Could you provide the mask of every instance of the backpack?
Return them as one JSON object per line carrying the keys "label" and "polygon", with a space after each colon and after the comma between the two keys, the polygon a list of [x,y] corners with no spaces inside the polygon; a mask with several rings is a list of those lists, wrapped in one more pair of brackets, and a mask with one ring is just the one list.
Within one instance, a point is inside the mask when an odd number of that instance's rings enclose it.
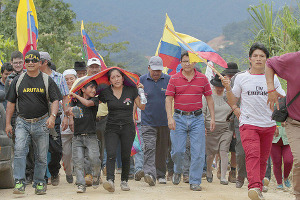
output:
{"label": "backpack", "polygon": [[[48,110],[50,110],[50,107],[49,102],[50,102],[48,90],[49,84],[49,76],[47,74],[43,73],[42,74],[43,80],[45,87],[46,92],[46,96],[48,103]],[[18,90],[21,83],[26,73],[27,72],[25,72],[21,74],[18,79],[16,85],[16,91],[18,97],[19,95]],[[16,109],[19,114],[18,98],[17,97],[16,105]]]}

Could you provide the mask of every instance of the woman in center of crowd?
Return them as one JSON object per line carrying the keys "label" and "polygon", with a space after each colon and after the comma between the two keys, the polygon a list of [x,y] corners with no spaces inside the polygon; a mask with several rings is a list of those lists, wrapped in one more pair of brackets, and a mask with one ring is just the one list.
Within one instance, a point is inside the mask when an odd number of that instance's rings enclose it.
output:
{"label": "woman in center of crowd", "polygon": [[114,68],[107,73],[109,81],[111,85],[100,93],[99,98],[101,102],[107,103],[108,107],[108,118],[106,126],[105,135],[105,139],[107,155],[107,161],[106,165],[107,171],[107,181],[102,185],[106,190],[110,192],[114,192],[115,190],[114,184],[115,174],[114,176],[115,168],[116,154],[117,152],[119,141],[121,145],[121,153],[122,167],[121,182],[120,186],[123,191],[129,191],[128,178],[130,167],[130,158],[132,145],[135,137],[135,127],[133,119],[133,107],[135,103],[141,110],[145,110],[145,104],[141,104],[140,96],[139,98],[138,93],[138,88],[143,88],[143,85],[139,83],[137,87],[133,87],[124,85],[124,74],[121,70]]}
{"label": "woman in center of crowd", "polygon": [[214,132],[209,131],[210,115],[205,99],[203,103],[203,113],[205,117],[205,126],[207,131],[206,140],[207,169],[207,180],[210,184],[213,181],[212,166],[213,161],[216,154],[220,153],[221,163],[221,178],[220,183],[224,185],[228,185],[228,182],[226,178],[226,174],[228,163],[228,154],[230,145],[232,138],[233,132],[229,130],[229,122],[226,121],[227,116],[230,114],[231,110],[230,106],[226,102],[224,99],[224,88],[218,75],[216,75],[210,82],[213,86],[213,94],[212,96],[214,101],[215,115],[215,120],[216,124]]}

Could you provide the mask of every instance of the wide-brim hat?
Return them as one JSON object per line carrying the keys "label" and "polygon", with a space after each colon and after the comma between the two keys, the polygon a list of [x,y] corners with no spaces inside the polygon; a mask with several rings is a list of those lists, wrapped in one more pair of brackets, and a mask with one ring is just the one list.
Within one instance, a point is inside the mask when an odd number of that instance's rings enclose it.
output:
{"label": "wide-brim hat", "polygon": [[233,62],[228,62],[230,63],[227,63],[228,68],[225,69],[222,73],[226,75],[234,75],[239,72],[241,71],[238,69],[238,65],[237,64]]}
{"label": "wide-brim hat", "polygon": [[76,61],[74,64],[74,70],[76,71],[87,70],[86,65],[84,61]]}
{"label": "wide-brim hat", "polygon": [[[224,87],[222,84],[221,80],[217,74],[215,76],[210,82],[213,86],[220,87]],[[224,76],[223,73],[222,75]]]}

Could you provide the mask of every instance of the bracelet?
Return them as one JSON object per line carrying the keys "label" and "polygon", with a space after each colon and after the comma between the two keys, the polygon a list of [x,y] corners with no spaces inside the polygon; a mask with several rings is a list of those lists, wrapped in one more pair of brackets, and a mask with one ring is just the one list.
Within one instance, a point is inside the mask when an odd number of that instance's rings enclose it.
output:
{"label": "bracelet", "polygon": [[274,89],[267,92],[267,93],[271,93],[275,91],[276,91],[276,90],[278,87]]}

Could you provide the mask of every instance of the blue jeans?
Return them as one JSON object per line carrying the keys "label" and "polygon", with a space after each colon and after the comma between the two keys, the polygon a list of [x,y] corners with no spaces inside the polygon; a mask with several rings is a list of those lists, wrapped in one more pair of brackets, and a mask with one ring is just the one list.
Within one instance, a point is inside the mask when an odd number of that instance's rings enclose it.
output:
{"label": "blue jeans", "polygon": [[25,180],[26,158],[29,151],[29,145],[32,141],[34,151],[35,161],[33,180],[34,184],[41,183],[45,183],[44,175],[46,171],[47,165],[47,156],[49,145],[49,130],[46,124],[48,117],[33,123],[28,122],[23,119],[17,116],[16,125],[15,136],[16,136],[15,140],[14,165],[14,178],[17,180]]}
{"label": "blue jeans", "polygon": [[87,156],[91,165],[93,178],[94,177],[99,177],[100,175],[101,162],[100,161],[100,154],[99,150],[98,139],[96,134],[92,135],[85,136],[79,135],[75,135],[72,140],[72,158],[74,163],[76,176],[76,184],[79,185],[86,185],[84,177],[84,161],[85,153],[87,150]]}
{"label": "blue jeans", "polygon": [[205,159],[205,132],[204,119],[203,114],[197,116],[191,115],[182,115],[175,113],[173,117],[176,123],[176,130],[171,130],[171,135],[170,133],[172,145],[171,156],[174,163],[174,172],[177,174],[182,174],[183,172],[184,157],[186,149],[186,142],[187,136],[189,133],[190,139],[191,163],[190,167],[189,180],[189,184],[201,184],[201,181]]}
{"label": "blue jeans", "polygon": [[144,158],[144,152],[143,154],[144,144],[141,130],[141,126],[139,122],[137,125],[137,126],[140,136],[141,145],[142,151],[134,155],[134,159],[135,161],[134,163],[135,173],[141,170],[143,170]]}

